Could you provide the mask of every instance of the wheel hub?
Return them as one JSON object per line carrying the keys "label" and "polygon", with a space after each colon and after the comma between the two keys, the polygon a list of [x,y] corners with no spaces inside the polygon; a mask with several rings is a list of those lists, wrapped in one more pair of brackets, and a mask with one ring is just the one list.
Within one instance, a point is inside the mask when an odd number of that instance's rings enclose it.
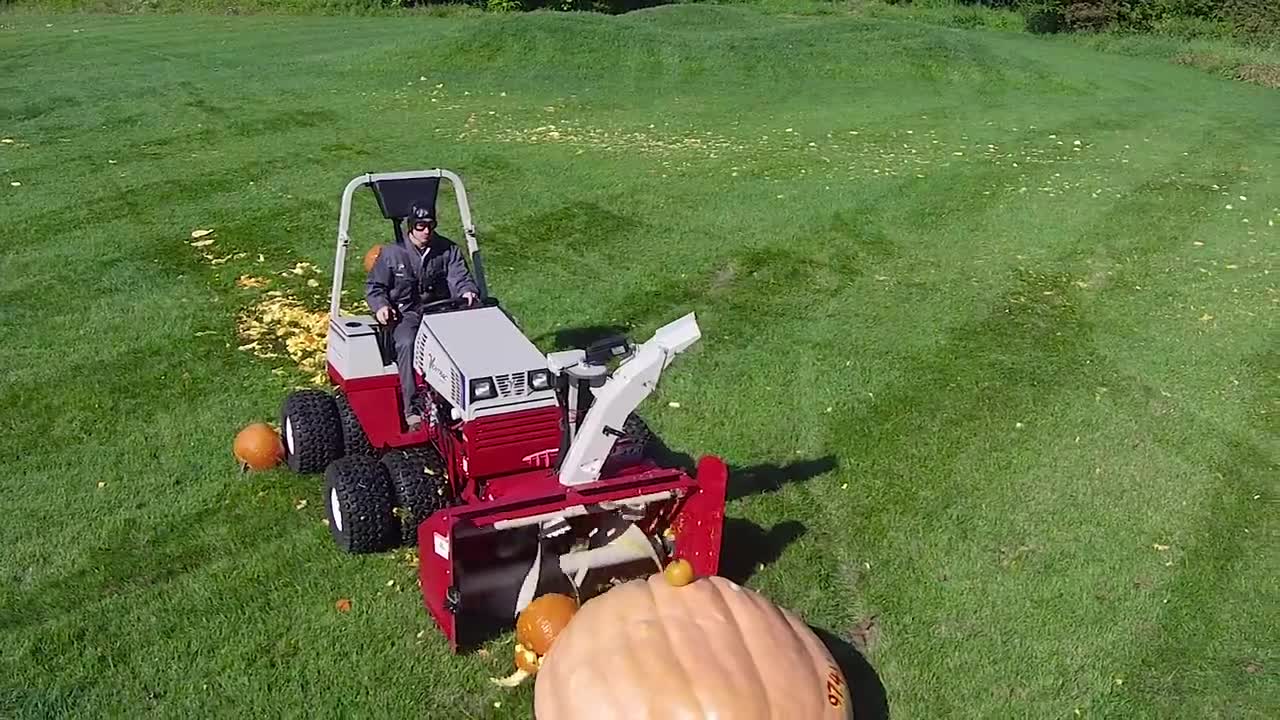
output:
{"label": "wheel hub", "polygon": [[293,430],[291,420],[291,418],[286,418],[285,423],[285,436],[286,446],[289,454],[296,454],[294,442]]}
{"label": "wheel hub", "polygon": [[340,502],[336,490],[331,488],[329,501],[331,512],[336,529],[340,532],[344,531],[343,524],[343,517]]}

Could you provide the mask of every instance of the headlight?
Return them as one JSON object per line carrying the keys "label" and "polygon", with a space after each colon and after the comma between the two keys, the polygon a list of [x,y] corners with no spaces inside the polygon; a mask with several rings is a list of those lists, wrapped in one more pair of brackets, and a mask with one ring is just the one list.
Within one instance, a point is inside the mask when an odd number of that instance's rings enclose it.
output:
{"label": "headlight", "polygon": [[550,388],[552,383],[552,376],[549,370],[542,369],[529,371],[528,380],[529,387],[533,390],[545,390]]}
{"label": "headlight", "polygon": [[478,378],[470,381],[470,392],[472,400],[481,400],[494,398],[497,395],[495,386],[492,378]]}

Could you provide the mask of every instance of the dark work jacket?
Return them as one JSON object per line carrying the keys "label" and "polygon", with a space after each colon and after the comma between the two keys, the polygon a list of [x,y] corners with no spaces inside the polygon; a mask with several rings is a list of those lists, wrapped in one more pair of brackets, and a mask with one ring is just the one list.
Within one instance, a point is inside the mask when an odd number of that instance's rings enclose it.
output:
{"label": "dark work jacket", "polygon": [[391,305],[401,313],[418,312],[423,304],[450,297],[457,297],[466,292],[478,293],[478,289],[467,267],[462,253],[454,243],[444,236],[435,234],[422,253],[406,238],[402,243],[384,245],[366,281],[366,298],[371,310],[375,313],[382,307]]}

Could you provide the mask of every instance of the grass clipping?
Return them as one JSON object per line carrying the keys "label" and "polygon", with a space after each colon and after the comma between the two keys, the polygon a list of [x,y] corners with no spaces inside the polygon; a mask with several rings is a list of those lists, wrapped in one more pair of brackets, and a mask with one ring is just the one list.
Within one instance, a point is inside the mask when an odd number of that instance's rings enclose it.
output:
{"label": "grass clipping", "polygon": [[312,311],[303,306],[301,302],[278,291],[267,292],[263,299],[241,314],[237,321],[238,335],[242,343],[238,348],[264,358],[278,358],[282,350],[315,385],[323,385],[327,379],[326,371],[328,314],[327,310]]}

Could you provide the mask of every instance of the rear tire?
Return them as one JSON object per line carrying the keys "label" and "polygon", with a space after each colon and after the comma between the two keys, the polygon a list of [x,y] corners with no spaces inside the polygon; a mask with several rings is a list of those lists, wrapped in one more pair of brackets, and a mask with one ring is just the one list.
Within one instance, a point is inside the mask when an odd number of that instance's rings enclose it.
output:
{"label": "rear tire", "polygon": [[332,536],[340,549],[353,554],[373,553],[388,550],[395,546],[397,538],[397,524],[392,511],[393,495],[390,479],[384,466],[375,459],[358,455],[339,458],[327,467],[324,499]]}
{"label": "rear tire", "polygon": [[306,389],[291,393],[285,400],[281,415],[281,440],[284,447],[286,464],[294,471],[300,473],[315,473],[324,471],[328,465],[343,455],[341,419],[334,398],[328,392],[317,389]]}
{"label": "rear tire", "polygon": [[393,511],[399,522],[400,542],[404,545],[417,545],[417,527],[434,512],[454,504],[443,457],[431,446],[392,450],[383,456],[381,462],[386,468],[394,494],[395,507]]}
{"label": "rear tire", "polygon": [[340,419],[343,450],[343,455],[362,455],[377,458],[377,453],[370,442],[366,433],[344,392],[339,390],[334,393],[334,398]]}

